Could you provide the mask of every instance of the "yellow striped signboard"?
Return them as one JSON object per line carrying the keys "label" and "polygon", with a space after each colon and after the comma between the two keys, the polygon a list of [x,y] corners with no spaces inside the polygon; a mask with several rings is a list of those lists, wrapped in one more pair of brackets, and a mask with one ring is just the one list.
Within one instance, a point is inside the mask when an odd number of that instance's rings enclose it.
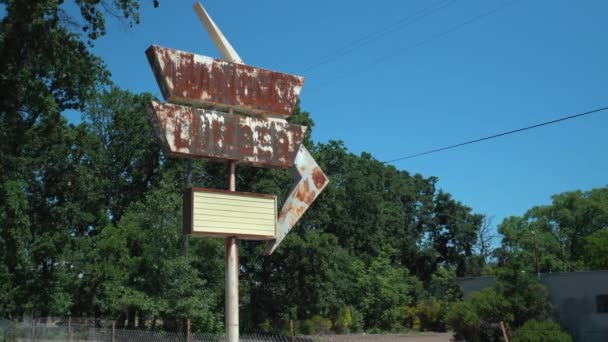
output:
{"label": "yellow striped signboard", "polygon": [[220,237],[235,237],[248,240],[271,240],[276,238],[277,207],[275,195],[257,194],[242,192],[232,192],[214,189],[196,188],[189,188],[184,195],[184,225],[185,233],[190,235]]}

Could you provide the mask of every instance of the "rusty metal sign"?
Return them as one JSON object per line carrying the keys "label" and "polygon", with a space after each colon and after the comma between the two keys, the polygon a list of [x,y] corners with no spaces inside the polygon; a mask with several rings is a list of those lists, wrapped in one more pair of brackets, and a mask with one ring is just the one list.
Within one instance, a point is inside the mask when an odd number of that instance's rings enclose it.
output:
{"label": "rusty metal sign", "polygon": [[194,4],[194,9],[224,59],[220,60],[187,52],[152,45],[146,52],[149,61],[163,95],[171,104],[152,102],[148,107],[152,123],[170,157],[216,159],[251,164],[262,167],[292,168],[297,183],[286,200],[277,218],[275,239],[268,242],[265,254],[271,254],[327,185],[329,180],[302,143],[306,127],[287,123],[284,118],[292,114],[303,84],[303,77],[263,69],[246,65],[199,2]]}
{"label": "rusty metal sign", "polygon": [[163,95],[169,102],[187,104],[211,106],[217,109],[232,109],[236,111],[251,114],[272,114],[282,116],[288,116],[292,113],[303,85],[303,77],[267,70],[233,62],[229,62],[178,50],[153,45],[146,52],[149,61]]}
{"label": "rusty metal sign", "polygon": [[226,113],[205,109],[198,109],[185,106],[152,102],[148,107],[150,114],[158,135],[169,155],[173,157],[233,160],[259,166],[287,168],[294,166],[294,161],[302,143],[306,127],[279,121],[274,121]]}
{"label": "rusty metal sign", "polygon": [[[150,119],[170,157],[219,159],[228,161],[229,191],[221,193],[216,190],[188,189],[184,198],[184,233],[226,237],[226,302],[225,317],[226,341],[239,342],[238,265],[238,239],[255,239],[268,240],[264,254],[271,255],[330,181],[302,143],[306,127],[287,123],[285,118],[292,114],[303,84],[303,77],[263,69],[246,65],[200,3],[196,2],[193,8],[224,59],[217,59],[153,45],[145,52],[163,95],[171,105],[152,101],[148,106]],[[291,168],[298,181],[290,193],[277,217],[276,197],[272,195],[254,195],[235,192],[237,161],[263,167]]]}
{"label": "rusty metal sign", "polygon": [[285,201],[278,218],[276,236],[275,240],[268,242],[265,250],[265,254],[270,255],[279,245],[285,237],[323,190],[329,182],[328,178],[305,147],[301,145],[294,164],[294,169],[299,179],[296,186]]}

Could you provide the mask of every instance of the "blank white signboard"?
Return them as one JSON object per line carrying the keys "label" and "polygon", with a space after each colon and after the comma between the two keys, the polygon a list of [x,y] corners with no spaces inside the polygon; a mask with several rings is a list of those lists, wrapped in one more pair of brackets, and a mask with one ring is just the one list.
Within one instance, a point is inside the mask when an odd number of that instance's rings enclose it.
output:
{"label": "blank white signboard", "polygon": [[184,198],[184,229],[186,234],[217,237],[235,237],[248,240],[268,240],[275,239],[276,235],[277,206],[276,196],[238,192],[230,192],[221,190],[198,188],[193,188],[186,191]]}

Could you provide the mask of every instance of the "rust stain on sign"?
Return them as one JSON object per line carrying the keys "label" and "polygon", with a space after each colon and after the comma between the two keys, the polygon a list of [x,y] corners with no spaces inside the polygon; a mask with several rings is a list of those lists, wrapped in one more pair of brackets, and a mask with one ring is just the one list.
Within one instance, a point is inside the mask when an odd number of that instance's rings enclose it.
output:
{"label": "rust stain on sign", "polygon": [[217,111],[170,104],[165,104],[153,101],[149,106],[151,120],[156,129],[158,135],[170,156],[177,157],[234,160],[259,166],[287,168],[293,165],[302,142],[307,127],[278,121],[264,120],[257,118],[225,113]]}
{"label": "rust stain on sign", "polygon": [[298,182],[284,203],[277,221],[276,239],[268,243],[265,250],[265,254],[270,255],[279,245],[288,233],[302,216],[323,190],[329,181],[328,177],[325,175],[304,145],[301,145],[294,163],[293,169],[298,176]]}
{"label": "rust stain on sign", "polygon": [[145,51],[163,95],[168,101],[173,103],[205,105],[220,109],[232,109],[236,111],[255,115],[264,114],[270,114],[288,116],[292,113],[303,85],[303,77],[277,72],[236,63],[229,62],[178,50],[153,45]]}

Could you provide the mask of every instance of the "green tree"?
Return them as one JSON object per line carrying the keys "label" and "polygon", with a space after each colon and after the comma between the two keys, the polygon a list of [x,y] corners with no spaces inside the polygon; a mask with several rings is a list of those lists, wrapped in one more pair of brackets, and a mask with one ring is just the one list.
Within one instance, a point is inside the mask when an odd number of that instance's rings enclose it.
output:
{"label": "green tree", "polygon": [[[103,194],[90,167],[93,137],[84,125],[71,126],[61,114],[68,110],[83,110],[100,88],[109,83],[109,75],[100,59],[91,54],[79,34],[71,30],[74,21],[61,7],[61,1],[2,0],[4,15],[0,25],[0,87],[3,91],[0,110],[0,189],[3,198],[0,202],[0,231],[2,235],[0,242],[3,268],[9,275],[13,296],[0,298],[3,315],[16,316],[24,314],[45,315],[51,314],[62,315],[68,313],[75,301],[72,297],[79,271],[72,267],[78,238],[89,233],[90,227],[103,227],[107,218],[102,201]],[[81,26],[88,34],[89,45],[105,31],[103,10],[115,8],[129,23],[137,23],[138,2],[133,0],[117,0],[110,5],[97,1],[76,1],[82,16]]]}
{"label": "green tree", "polygon": [[195,267],[206,262],[197,255],[184,256],[181,246],[181,194],[180,187],[182,171],[178,166],[164,170],[156,189],[147,192],[143,199],[130,205],[115,227],[110,226],[105,228],[97,240],[91,256],[93,262],[88,264],[91,271],[84,276],[84,282],[97,289],[103,314],[125,320],[127,325],[134,326],[137,316],[140,321],[149,316],[151,327],[156,327],[156,321],[161,320],[165,329],[179,329],[184,321],[189,318],[196,324],[195,329],[210,332],[215,332],[221,329],[220,316],[217,312],[221,312],[220,297],[214,287],[208,285],[207,276]]}
{"label": "green tree", "polygon": [[423,285],[414,277],[410,276],[406,268],[393,266],[391,261],[395,251],[390,249],[385,249],[380,256],[372,261],[364,272],[362,283],[364,296],[360,298],[359,310],[365,313],[365,325],[368,330],[374,328],[383,331],[400,331],[403,327],[406,307],[412,303],[420,293]]}
{"label": "green tree", "polygon": [[136,95],[113,86],[101,92],[88,103],[83,115],[87,128],[93,135],[95,139],[95,150],[91,157],[91,165],[95,170],[97,178],[102,180],[104,200],[109,208],[109,215],[114,223],[119,221],[123,213],[131,203],[140,199],[145,192],[156,187],[156,178],[161,168],[161,163],[165,162],[155,133],[148,120],[148,116],[145,107],[152,99],[151,94],[144,94]]}
{"label": "green tree", "polygon": [[515,262],[505,267],[495,269],[496,288],[498,292],[506,298],[510,304],[509,312],[512,314],[514,326],[517,328],[529,320],[544,320],[549,318],[553,315],[553,310],[549,298],[549,294],[545,286],[541,284],[534,273],[530,264],[524,260],[520,262]]}
{"label": "green tree", "polygon": [[477,240],[477,234],[482,224],[483,216],[472,214],[472,209],[465,206],[459,202],[452,199],[450,194],[440,191],[436,195],[435,201],[435,220],[432,228],[429,233],[434,248],[439,254],[438,262],[456,266],[456,272],[458,276],[463,276],[467,274],[467,268],[473,255],[473,249]]}
{"label": "green tree", "polygon": [[431,277],[431,279],[427,287],[427,293],[431,296],[449,302],[454,302],[460,300],[462,297],[462,289],[457,280],[456,274],[454,270],[447,267],[439,267],[435,273]]}
{"label": "green tree", "polygon": [[[138,0],[118,0],[111,3],[93,0],[74,1],[81,14],[72,17],[62,9],[62,1],[3,0],[5,14],[0,27],[0,84],[4,90],[0,118],[0,315],[15,317],[23,315],[70,315],[112,316],[133,327],[136,321],[153,328],[162,320],[164,328],[179,329],[186,316],[193,319],[198,330],[215,331],[221,328],[223,283],[223,249],[221,239],[190,239],[190,254],[183,256],[180,212],[184,170],[181,162],[165,159],[146,119],[144,104],[151,99],[149,94],[132,94],[112,85],[103,62],[88,50],[105,31],[104,12],[118,13],[130,25],[138,23]],[[381,163],[368,153],[352,154],[338,141],[315,145],[311,138],[313,119],[298,105],[289,120],[309,127],[304,142],[332,181],[273,257],[260,257],[261,245],[255,242],[242,242],[241,294],[250,331],[267,322],[280,331],[289,319],[332,323],[331,329],[397,329],[403,326],[403,309],[424,295],[418,276],[429,286],[434,280],[429,277],[442,267],[453,267],[458,275],[468,274],[479,216],[435,187],[437,178],[411,174]],[[281,203],[292,188],[293,179],[288,171],[239,166],[237,190],[277,194]],[[225,187],[225,164],[197,160],[194,164],[194,185],[218,188]],[[82,123],[69,124],[64,115],[69,110],[82,112]]]}
{"label": "green tree", "polygon": [[586,237],[599,230],[605,229],[608,224],[608,188],[598,188],[586,192],[578,191],[561,193],[553,196],[553,201],[552,205],[534,207],[529,210],[521,217],[513,217],[506,219],[499,225],[498,230],[503,236],[502,246],[496,251],[499,265],[508,263],[510,258],[523,258],[533,263],[537,257],[542,272],[569,271],[590,267],[581,262],[585,253]]}
{"label": "green tree", "polygon": [[462,287],[457,283],[456,274],[453,268],[443,267],[439,267],[432,276],[426,287],[425,293],[425,297],[419,300],[414,307],[410,307],[410,319],[413,319],[410,325],[414,327],[418,327],[422,330],[427,331],[446,331],[446,315],[451,305],[462,298]]}
{"label": "green tree", "polygon": [[314,231],[290,234],[284,241],[284,245],[269,257],[260,256],[262,249],[257,247],[255,259],[244,263],[248,268],[255,267],[258,271],[243,278],[250,290],[250,298],[245,298],[248,308],[248,317],[254,328],[268,320],[276,332],[288,327],[289,320],[307,320],[316,315],[327,318],[337,315],[340,309],[352,301],[357,292],[356,279],[358,273],[349,254],[338,245],[335,236]]}
{"label": "green tree", "polygon": [[446,316],[446,321],[449,328],[454,331],[454,341],[460,341],[465,340],[473,342],[481,341],[481,336],[482,332],[481,330],[482,320],[478,314],[475,307],[470,300],[456,303],[451,307]]}
{"label": "green tree", "polygon": [[[275,254],[282,256],[279,263],[263,261],[255,244],[243,243],[241,258],[245,273],[242,279],[247,279],[242,288],[252,292],[243,299],[247,303],[259,303],[256,307],[247,306],[255,327],[262,326],[264,330],[285,328],[288,319],[309,319],[315,315],[336,320],[343,305],[352,305],[357,313],[361,313],[368,329],[399,329],[403,324],[405,304],[422,295],[419,284],[408,291],[396,289],[385,292],[388,297],[368,298],[369,305],[362,307],[359,299],[367,295],[370,284],[381,285],[381,281],[370,276],[353,277],[349,274],[372,274],[367,267],[379,267],[378,261],[385,246],[397,252],[386,267],[378,271],[378,277],[410,278],[408,269],[428,279],[438,266],[440,257],[444,258],[442,262],[448,264],[457,259],[466,266],[475,238],[477,225],[468,223],[478,219],[469,209],[445,195],[444,226],[450,228],[455,237],[446,236],[444,247],[441,252],[436,250],[428,238],[430,231],[439,229],[434,216],[435,178],[425,179],[418,175],[413,176],[377,161],[367,154],[357,156],[349,153],[340,141],[310,147],[316,159],[331,179],[328,187],[290,234]],[[335,239],[332,255],[339,272],[317,272],[316,280],[311,280],[313,290],[321,283],[324,293],[336,293],[342,296],[338,301],[328,296],[308,295],[309,302],[290,308],[285,304],[298,302],[302,296],[299,287],[303,280],[293,280],[285,274],[300,274],[300,269],[318,268],[294,246],[293,241],[306,241],[322,232]],[[276,193],[281,203],[293,183],[290,175],[280,171],[238,167],[237,190]],[[220,174],[219,178],[205,178],[197,181],[225,187],[223,174],[225,166],[208,163],[201,174]],[[405,301],[397,295],[397,303],[404,304],[399,308],[386,303],[394,293],[406,293],[413,297]],[[268,285],[271,273],[281,272],[280,278]],[[460,227],[473,228],[473,234],[458,233]],[[285,289],[293,291],[293,299],[285,298]],[[318,252],[318,258],[324,259],[327,252]],[[449,217],[448,211],[453,209],[459,213]],[[452,241],[459,241],[457,246],[451,246]],[[285,260],[295,260],[287,265]],[[262,278],[255,274],[261,271]],[[474,239],[466,243],[465,238]],[[282,253],[290,253],[287,258]],[[339,279],[334,282],[324,280]],[[345,294],[343,288],[350,289]],[[419,247],[426,244],[425,250]],[[256,284],[267,284],[262,287]]]}
{"label": "green tree", "polygon": [[455,332],[456,338],[474,341],[498,341],[501,337],[500,329],[498,324],[503,321],[512,327],[517,328],[532,320],[548,320],[554,315],[550,304],[548,291],[537,279],[532,267],[527,261],[520,258],[512,258],[509,264],[495,269],[493,275],[496,282],[494,286],[478,292],[473,292],[465,301],[453,304],[447,315],[447,323]]}
{"label": "green tree", "polygon": [[608,269],[608,228],[603,230],[599,230],[585,237],[585,244],[582,257],[587,268],[593,269],[604,270]]}

